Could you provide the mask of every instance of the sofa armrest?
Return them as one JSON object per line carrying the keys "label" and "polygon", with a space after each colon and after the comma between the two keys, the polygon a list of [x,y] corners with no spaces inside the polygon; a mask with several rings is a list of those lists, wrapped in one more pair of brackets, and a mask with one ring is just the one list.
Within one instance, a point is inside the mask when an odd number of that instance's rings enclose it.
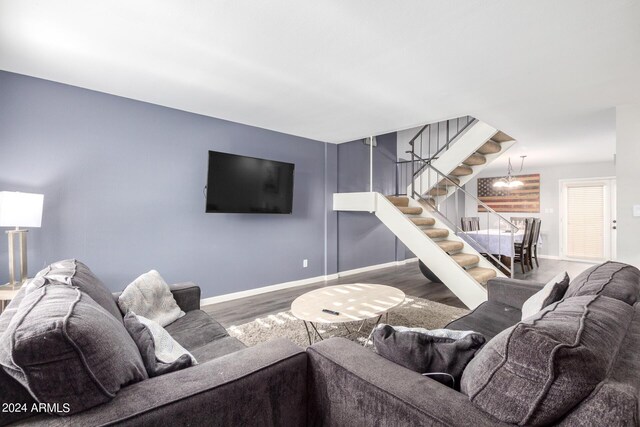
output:
{"label": "sofa armrest", "polygon": [[510,306],[520,310],[527,299],[544,287],[545,284],[536,282],[507,278],[496,278],[489,280],[487,284],[488,294],[488,300]]}
{"label": "sofa armrest", "polygon": [[171,284],[170,289],[178,305],[182,311],[186,312],[200,309],[201,290],[199,286],[191,282],[182,282],[184,283]]}
{"label": "sofa armrest", "polygon": [[285,339],[277,339],[224,356],[190,368],[142,381],[124,388],[109,402],[81,413],[66,417],[50,416],[38,416],[24,420],[25,424],[43,426],[113,425],[124,426],[157,425],[219,426],[274,425],[304,426],[306,422],[307,403],[306,394],[307,357],[303,349]]}
{"label": "sofa armrest", "polygon": [[361,426],[380,425],[384,426],[401,425],[440,425],[453,426],[463,425],[486,426],[505,425],[474,406],[465,395],[427,377],[398,365],[351,341],[341,338],[331,338],[307,348],[309,380],[309,415],[308,426],[339,425]]}

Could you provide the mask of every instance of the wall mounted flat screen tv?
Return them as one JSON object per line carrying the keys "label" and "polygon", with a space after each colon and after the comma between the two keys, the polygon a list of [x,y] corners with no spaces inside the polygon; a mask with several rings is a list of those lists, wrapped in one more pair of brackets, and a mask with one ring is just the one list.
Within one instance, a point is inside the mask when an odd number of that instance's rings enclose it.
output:
{"label": "wall mounted flat screen tv", "polygon": [[253,213],[276,214],[292,214],[294,164],[270,160],[213,151],[209,151],[208,176],[206,194],[206,213]]}

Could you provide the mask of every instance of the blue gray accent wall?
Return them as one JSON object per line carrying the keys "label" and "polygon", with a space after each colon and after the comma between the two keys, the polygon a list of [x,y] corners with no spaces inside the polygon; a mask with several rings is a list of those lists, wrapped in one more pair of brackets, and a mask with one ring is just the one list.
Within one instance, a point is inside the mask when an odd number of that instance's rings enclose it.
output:
{"label": "blue gray accent wall", "polygon": [[[338,212],[338,270],[342,271],[395,261],[401,252],[397,247],[396,238],[380,221],[375,215],[369,213],[355,212]],[[362,139],[338,145],[338,192],[358,192],[369,191],[369,146],[364,144]],[[396,156],[396,132],[378,136],[373,158],[374,178],[373,186],[375,191],[386,195],[395,194],[396,172],[395,168]]]}
{"label": "blue gray accent wall", "polygon": [[[338,147],[324,143],[7,72],[0,72],[0,190],[35,192],[46,194],[42,228],[29,231],[29,258],[31,275],[53,260],[74,257],[86,262],[112,290],[120,290],[140,274],[155,268],[170,282],[194,281],[202,286],[204,297],[245,290],[267,285],[335,273],[340,266],[371,264],[390,260],[391,239],[372,216],[362,222],[343,218],[343,263],[338,261],[337,215],[331,211],[331,194],[337,189]],[[295,163],[293,215],[206,214],[203,193],[206,178],[208,149]],[[6,239],[0,245],[0,282],[8,277]],[[391,136],[382,139],[383,147],[394,144]],[[370,257],[361,252],[368,246],[375,248]],[[350,176],[362,177],[344,172],[343,189]],[[304,258],[309,259],[309,268],[303,268]],[[353,221],[355,230],[346,232]],[[354,147],[353,154],[363,147]],[[364,236],[361,242],[351,241]]]}

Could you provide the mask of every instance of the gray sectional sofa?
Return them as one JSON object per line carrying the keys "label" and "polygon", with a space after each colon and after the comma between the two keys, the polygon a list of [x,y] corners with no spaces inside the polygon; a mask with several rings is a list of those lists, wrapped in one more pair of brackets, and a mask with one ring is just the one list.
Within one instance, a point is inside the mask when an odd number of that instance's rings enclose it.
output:
{"label": "gray sectional sofa", "polygon": [[[286,426],[404,426],[423,425],[456,426],[546,425],[583,426],[638,426],[640,384],[640,270],[618,263],[606,263],[588,270],[573,280],[563,300],[546,308],[531,318],[520,321],[522,303],[544,284],[497,278],[488,283],[489,300],[468,315],[451,323],[448,328],[463,330],[473,329],[484,334],[489,341],[464,370],[461,393],[385,359],[368,349],[348,340],[335,338],[316,343],[305,351],[285,340],[276,340],[248,349],[233,338],[214,320],[199,309],[200,289],[192,284],[172,285],[172,292],[178,304],[188,314],[166,329],[201,361],[199,365],[123,387],[111,401],[71,416],[38,415],[15,421],[15,425],[139,425],[240,426],[263,425]],[[0,371],[0,399],[10,395],[13,379]],[[27,398],[14,390],[12,399]]]}

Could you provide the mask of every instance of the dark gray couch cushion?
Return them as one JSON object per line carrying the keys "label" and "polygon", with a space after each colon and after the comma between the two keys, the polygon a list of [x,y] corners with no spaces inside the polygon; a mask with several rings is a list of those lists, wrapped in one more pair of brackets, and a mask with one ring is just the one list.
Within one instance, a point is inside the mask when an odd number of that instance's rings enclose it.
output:
{"label": "dark gray couch cushion", "polygon": [[[26,388],[6,373],[0,366],[0,404],[5,403],[9,403],[26,404],[29,409],[35,401]],[[0,340],[15,315],[27,289],[24,285],[14,298],[0,315]],[[32,413],[26,412],[13,411],[11,412],[0,413],[0,426],[29,417]]]}
{"label": "dark gray couch cushion", "polygon": [[502,332],[486,345],[469,364],[463,375],[461,389],[475,405],[502,421],[515,424],[534,425],[548,424],[557,421],[589,395],[606,376],[613,363],[633,317],[633,308],[627,304],[607,297],[591,295],[567,299],[552,305],[533,316]]}
{"label": "dark gray couch cushion", "polygon": [[589,268],[576,277],[570,284],[565,294],[565,298],[586,295],[602,295],[623,301],[630,305],[633,305],[640,300],[640,270],[633,266],[622,263],[609,261],[605,263]]}
{"label": "dark gray couch cushion", "polygon": [[485,339],[482,335],[475,333],[464,333],[460,331],[449,331],[445,333],[437,333],[429,331],[405,330],[387,325],[380,325],[373,331],[372,338],[376,352],[383,357],[400,365],[424,375],[455,389],[459,389],[460,379],[465,368],[476,352],[485,343]]}
{"label": "dark gray couch cushion", "polygon": [[[205,312],[201,310],[193,310],[186,313],[186,315],[178,319],[165,327],[169,333],[178,343],[191,352],[195,349],[218,339],[229,336],[226,329]],[[198,361],[198,357],[194,355]]]}
{"label": "dark gray couch cushion", "polygon": [[234,337],[227,336],[215,340],[192,350],[191,352],[198,362],[198,363],[202,363],[245,349],[246,347],[243,343]]}
{"label": "dark gray couch cushion", "polygon": [[50,282],[58,282],[77,287],[89,296],[97,303],[122,322],[123,317],[111,293],[105,286],[85,264],[75,259],[70,259],[56,262],[50,265],[39,273]]}
{"label": "dark gray couch cushion", "polygon": [[637,426],[640,421],[639,403],[640,393],[640,359],[637,354],[640,343],[640,302],[634,306],[634,318],[620,347],[614,365],[606,379],[595,388],[593,392],[568,414],[559,425],[566,426],[585,426],[597,424],[603,426]]}
{"label": "dark gray couch cushion", "polygon": [[124,325],[127,331],[136,344],[140,353],[146,370],[149,377],[154,377],[187,368],[192,366],[192,359],[188,354],[184,354],[171,363],[163,363],[157,360],[155,352],[155,343],[151,332],[148,327],[139,321],[135,314],[128,312],[124,317]]}
{"label": "dark gray couch cushion", "polygon": [[[22,419],[32,416],[32,414],[30,410],[35,401],[26,388],[0,368],[0,426],[4,426]],[[15,411],[3,410],[3,404],[10,404],[25,405],[29,410],[25,412],[19,411]]]}
{"label": "dark gray couch cushion", "polygon": [[448,324],[445,328],[463,331],[468,330],[472,330],[481,334],[489,340],[501,332],[517,323],[521,320],[521,311],[513,306],[492,301],[487,301],[479,306],[472,312]]}
{"label": "dark gray couch cushion", "polygon": [[27,388],[37,401],[43,403],[58,404],[61,411],[66,409],[64,404],[68,404],[69,413],[76,413],[111,400],[122,386],[146,379],[147,375],[137,348],[121,322],[79,289],[63,284],[50,284],[25,293],[10,325],[0,339],[0,363],[6,372]]}

